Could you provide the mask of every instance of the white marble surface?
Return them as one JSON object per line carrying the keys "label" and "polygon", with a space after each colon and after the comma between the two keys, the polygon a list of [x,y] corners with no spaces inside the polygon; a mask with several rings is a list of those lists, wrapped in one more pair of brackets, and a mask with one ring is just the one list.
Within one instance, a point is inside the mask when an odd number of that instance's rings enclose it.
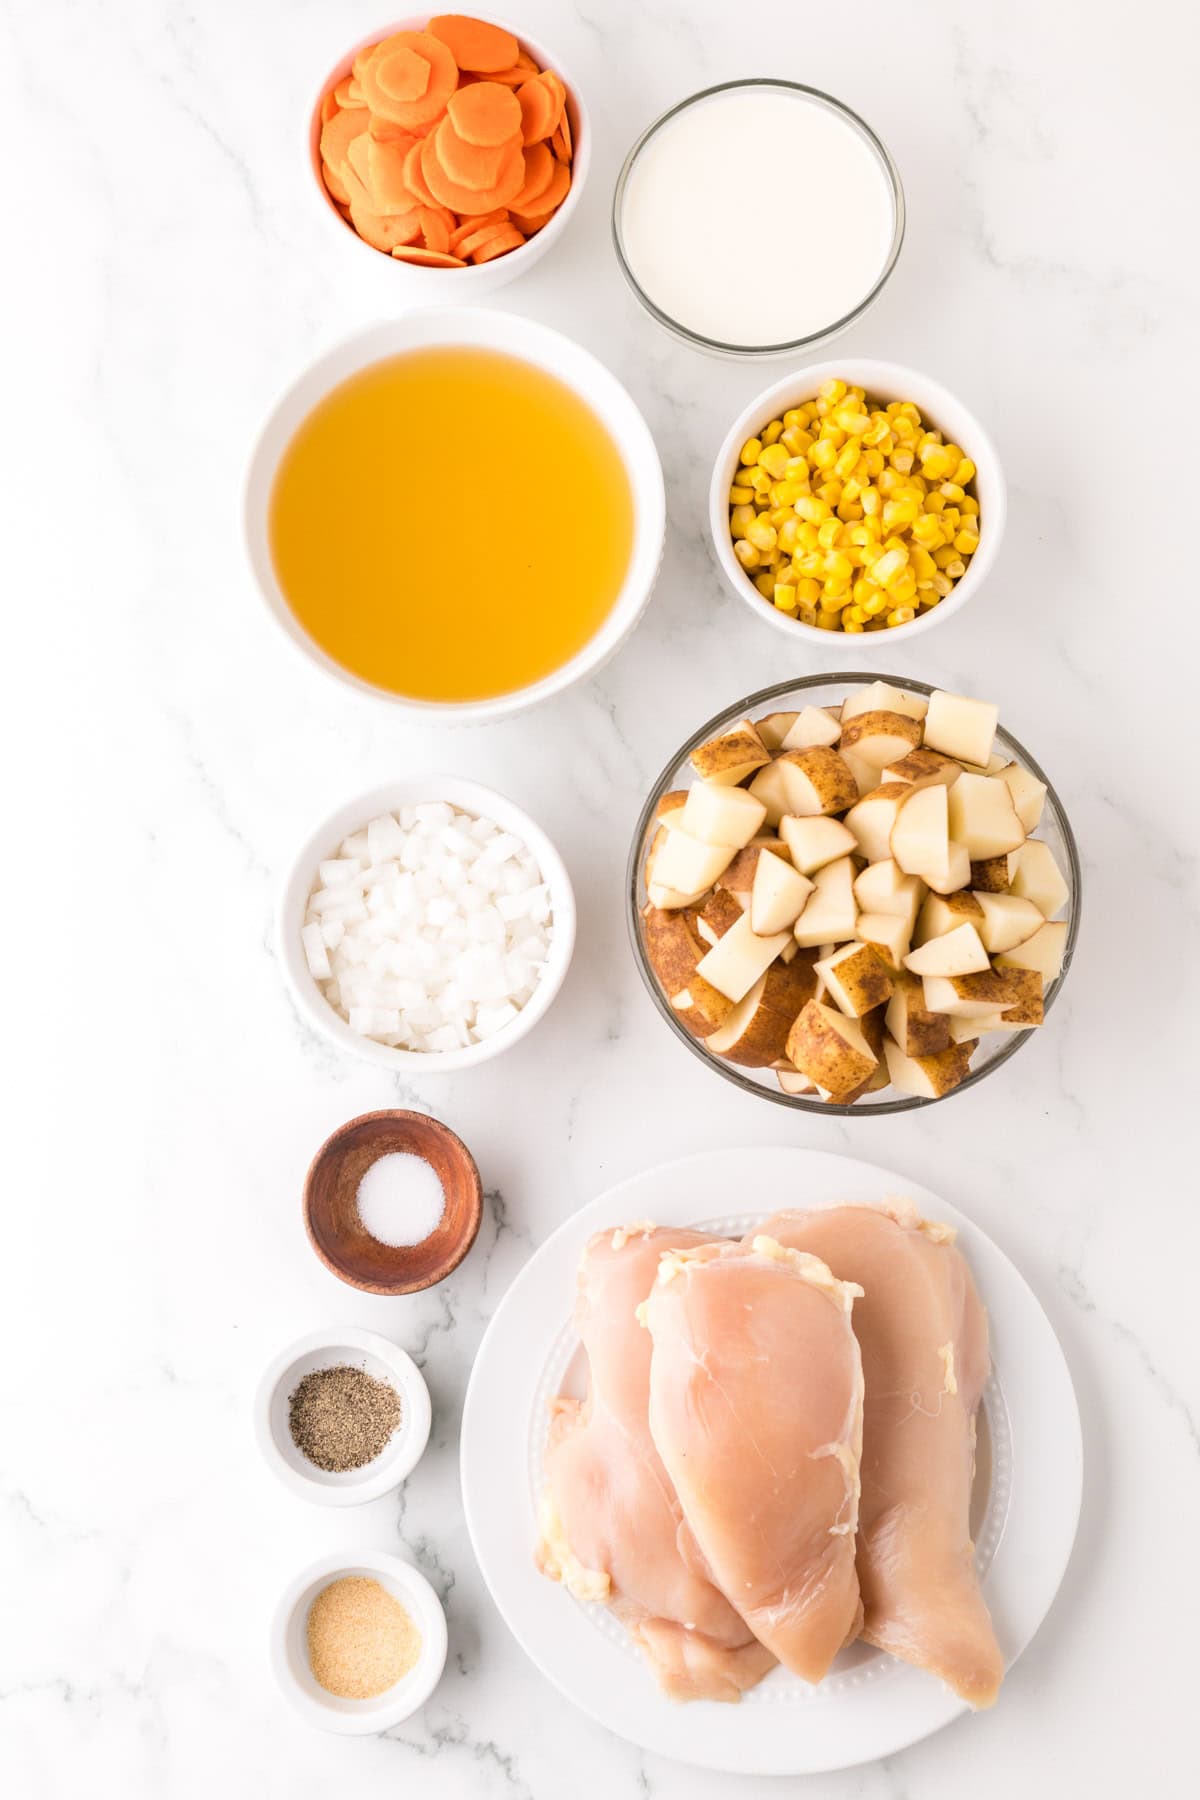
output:
{"label": "white marble surface", "polygon": [[[598,140],[591,185],[565,243],[500,302],[572,332],[617,369],[647,413],[668,470],[670,538],[661,586],[638,633],[600,679],[534,714],[484,731],[419,731],[328,687],[284,651],[251,592],[235,526],[242,459],[263,409],[303,362],[389,303],[357,254],[339,254],[306,195],[302,116],[315,81],[347,42],[385,21],[365,0],[205,6],[133,0],[116,9],[10,0],[0,32],[9,266],[4,285],[5,858],[7,1047],[0,1461],[0,1787],[14,1799],[422,1794],[430,1800],[766,1797],[768,1782],[730,1782],[642,1756],[568,1709],[525,1661],[482,1591],[461,1520],[455,1438],[466,1377],[486,1319],[525,1256],[569,1211],[626,1173],[697,1147],[760,1141],[852,1149],[946,1192],[1010,1252],[1042,1298],[1070,1357],[1086,1422],[1087,1490],[1077,1551],[1056,1608],[995,1708],[884,1764],[785,1788],[831,1799],[1195,1792],[1194,1670],[1198,1508],[1196,1226],[1189,1071],[1196,925],[1194,826],[1184,816],[1196,735],[1185,660],[1196,651],[1191,459],[1196,259],[1180,173],[1195,155],[1195,25],[1176,2],[826,7],[523,0],[523,19],[586,83]],[[911,205],[908,245],[884,301],[844,346],[927,366],[991,424],[1010,476],[1009,534],[995,579],[961,617],[884,664],[993,697],[1059,783],[1080,838],[1088,885],[1081,945],[1067,993],[1046,1032],[979,1090],[917,1117],[843,1124],[790,1116],[725,1086],[668,1039],[636,980],[624,939],[620,870],[639,795],[679,738],[735,695],[805,667],[723,593],[702,538],[707,465],[728,417],[771,373],[699,360],[658,334],[625,293],[608,246],[607,200],[623,148],[660,108],[713,78],[782,72],[839,93],[874,122],[897,156]],[[291,845],[327,804],[401,769],[441,767],[491,780],[534,812],[560,843],[581,894],[580,948],[549,1019],[503,1062],[411,1088],[331,1053],[298,1024],[270,946],[270,906]],[[474,1146],[491,1199],[483,1234],[462,1274],[424,1300],[358,1298],[316,1265],[297,1213],[303,1168],[325,1131],[358,1111],[399,1101],[436,1110]],[[352,1544],[404,1545],[446,1596],[452,1640],[448,1675],[424,1715],[382,1740],[342,1741],[302,1727],[271,1685],[264,1639],[273,1598],[301,1561]],[[292,1500],[257,1460],[248,1403],[260,1366],[292,1334],[341,1319],[391,1332],[424,1365],[437,1411],[432,1449],[403,1496],[339,1515]]]}

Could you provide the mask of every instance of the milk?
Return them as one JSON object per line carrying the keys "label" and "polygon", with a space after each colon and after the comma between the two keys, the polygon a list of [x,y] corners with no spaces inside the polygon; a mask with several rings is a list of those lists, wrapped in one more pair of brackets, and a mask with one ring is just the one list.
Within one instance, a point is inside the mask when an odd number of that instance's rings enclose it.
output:
{"label": "milk", "polygon": [[693,333],[733,347],[779,346],[821,332],[854,311],[879,281],[891,250],[896,218],[891,183],[880,157],[852,123],[823,103],[784,87],[744,86],[713,94],[686,106],[649,138],[633,164],[623,195],[619,223],[626,260],[643,293],[669,319]]}

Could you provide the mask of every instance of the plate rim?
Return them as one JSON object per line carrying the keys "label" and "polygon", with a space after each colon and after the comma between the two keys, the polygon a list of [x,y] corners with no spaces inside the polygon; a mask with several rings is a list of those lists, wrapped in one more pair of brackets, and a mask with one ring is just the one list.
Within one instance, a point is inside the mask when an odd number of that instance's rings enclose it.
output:
{"label": "plate rim", "polygon": [[[881,1165],[808,1146],[758,1145],[696,1152],[642,1169],[613,1184],[560,1222],[526,1262],[502,1297],[479,1345],[464,1400],[460,1446],[460,1482],[466,1523],[480,1574],[507,1630],[550,1685],[595,1722],[643,1750],[714,1771],[742,1775],[827,1773],[875,1760],[920,1741],[969,1710],[964,1702],[923,1672],[898,1664],[887,1698],[907,1688],[922,1714],[916,1726],[877,1720],[873,1732],[860,1720],[846,1730],[844,1748],[816,1747],[804,1731],[775,1749],[760,1740],[777,1734],[761,1729],[748,1757],[735,1745],[706,1742],[703,1729],[678,1730],[683,1717],[699,1727],[707,1716],[710,1737],[729,1737],[724,1722],[747,1716],[740,1709],[696,1701],[684,1709],[660,1695],[647,1671],[637,1666],[651,1720],[614,1713],[613,1684],[601,1683],[584,1693],[569,1680],[570,1655],[549,1653],[512,1607],[504,1576],[512,1569],[533,1570],[533,1534],[525,1561],[494,1549],[488,1538],[496,1508],[495,1430],[489,1427],[486,1387],[496,1374],[495,1357],[513,1323],[547,1345],[553,1338],[521,1311],[521,1300],[555,1262],[568,1255],[572,1266],[591,1232],[623,1221],[616,1209],[630,1204],[624,1196],[657,1184],[663,1188],[658,1223],[688,1223],[680,1211],[691,1205],[690,1220],[753,1208],[730,1201],[729,1176],[745,1178],[749,1161],[785,1164],[792,1179],[817,1190],[809,1204],[851,1203],[863,1197],[908,1196],[927,1217],[943,1217],[959,1231],[990,1311],[1024,1314],[1021,1324],[1041,1339],[1031,1366],[1024,1354],[1009,1363],[1011,1386],[1036,1389],[1044,1417],[1052,1414],[1053,1431],[1041,1430],[1055,1454],[1052,1475],[1043,1456],[1022,1457],[1019,1424],[1014,1426],[1015,1490],[1031,1485],[1051,1501],[1052,1529],[1040,1504],[1035,1521],[1027,1499],[1018,1503],[1018,1527],[1007,1521],[985,1584],[989,1587],[1010,1539],[1035,1522],[1042,1538],[1036,1594],[1017,1598],[1018,1622],[1006,1617],[1009,1671],[1042,1624],[1062,1583],[1075,1540],[1082,1497],[1083,1455],[1081,1420],[1070,1369],[1050,1320],[1028,1282],[1000,1247],[973,1219],[921,1183],[905,1179]],[[521,1446],[541,1368],[504,1367],[511,1443]],[[671,1199],[669,1188],[702,1168],[705,1180],[726,1189],[711,1206],[703,1196]],[[562,1614],[559,1651],[569,1650],[578,1624],[597,1637],[581,1609]],[[769,1713],[756,1707],[753,1721],[764,1728]],[[531,1584],[526,1601],[538,1607],[541,1595]],[[483,1436],[485,1468],[474,1467]],[[1013,1599],[1001,1587],[990,1602]],[[516,1505],[527,1505],[524,1481]],[[567,1603],[545,1583],[550,1598]],[[1006,1407],[1011,1395],[1001,1375]]]}

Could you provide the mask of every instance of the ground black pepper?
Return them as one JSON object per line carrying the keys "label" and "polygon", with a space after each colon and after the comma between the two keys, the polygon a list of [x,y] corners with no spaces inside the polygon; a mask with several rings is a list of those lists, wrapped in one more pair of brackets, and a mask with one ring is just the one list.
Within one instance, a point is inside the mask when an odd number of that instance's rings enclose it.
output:
{"label": "ground black pepper", "polygon": [[323,1472],[345,1472],[363,1467],[381,1453],[401,1420],[400,1396],[391,1385],[356,1367],[341,1365],[312,1371],[302,1379],[289,1398],[289,1429],[294,1442],[305,1457]]}

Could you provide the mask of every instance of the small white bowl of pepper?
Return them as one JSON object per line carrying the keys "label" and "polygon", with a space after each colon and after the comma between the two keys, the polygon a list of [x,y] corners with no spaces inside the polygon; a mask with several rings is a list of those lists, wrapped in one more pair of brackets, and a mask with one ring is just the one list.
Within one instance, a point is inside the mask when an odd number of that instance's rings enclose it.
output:
{"label": "small white bowl of pepper", "polygon": [[357,1505],[381,1498],[407,1478],[424,1452],[432,1423],[428,1389],[418,1367],[404,1351],[380,1334],[353,1327],[309,1333],[283,1350],[266,1370],[259,1385],[255,1408],[256,1435],[268,1463],[291,1492],[314,1503],[335,1506]]}

